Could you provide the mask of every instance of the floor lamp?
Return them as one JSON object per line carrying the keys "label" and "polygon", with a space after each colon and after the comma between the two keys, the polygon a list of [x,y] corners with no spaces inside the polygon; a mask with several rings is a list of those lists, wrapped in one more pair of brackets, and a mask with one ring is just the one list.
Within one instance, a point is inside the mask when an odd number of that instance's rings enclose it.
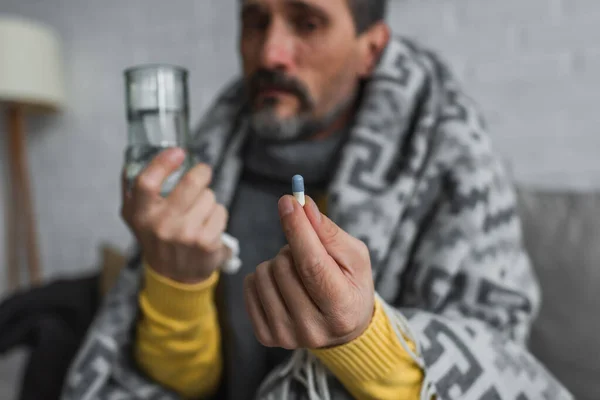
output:
{"label": "floor lamp", "polygon": [[0,14],[0,103],[6,112],[6,142],[5,155],[7,172],[6,209],[6,269],[9,286],[13,290],[19,288],[21,280],[20,271],[22,249],[25,250],[27,266],[30,283],[34,285],[40,283],[42,275],[37,239],[36,221],[30,184],[25,129],[26,116],[32,113],[41,113],[56,112],[63,107],[65,100],[62,59],[59,38],[53,30],[37,22],[19,17]]}

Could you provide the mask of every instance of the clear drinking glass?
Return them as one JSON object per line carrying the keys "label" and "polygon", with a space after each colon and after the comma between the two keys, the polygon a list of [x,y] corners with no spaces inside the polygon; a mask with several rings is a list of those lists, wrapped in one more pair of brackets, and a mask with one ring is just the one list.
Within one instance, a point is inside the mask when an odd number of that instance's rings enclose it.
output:
{"label": "clear drinking glass", "polygon": [[[188,72],[184,68],[170,65],[142,65],[127,69],[124,74],[125,78],[128,127],[128,141],[125,157],[126,174],[130,185],[135,178],[159,152],[172,147],[180,147],[186,150],[189,133],[188,87],[187,89]],[[179,170],[169,176],[163,185],[161,195],[166,196],[171,191],[188,168],[187,156],[186,161]]]}

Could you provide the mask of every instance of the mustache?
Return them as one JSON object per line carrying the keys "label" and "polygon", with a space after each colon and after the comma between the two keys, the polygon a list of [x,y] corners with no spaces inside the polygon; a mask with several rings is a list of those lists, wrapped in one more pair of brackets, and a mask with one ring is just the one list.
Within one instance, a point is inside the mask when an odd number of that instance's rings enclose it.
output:
{"label": "mustache", "polygon": [[278,70],[259,69],[249,77],[248,84],[250,99],[254,100],[259,93],[265,89],[276,89],[285,91],[294,95],[299,99],[302,110],[304,111],[312,109],[314,102],[306,86],[295,78],[288,76],[284,73]]}

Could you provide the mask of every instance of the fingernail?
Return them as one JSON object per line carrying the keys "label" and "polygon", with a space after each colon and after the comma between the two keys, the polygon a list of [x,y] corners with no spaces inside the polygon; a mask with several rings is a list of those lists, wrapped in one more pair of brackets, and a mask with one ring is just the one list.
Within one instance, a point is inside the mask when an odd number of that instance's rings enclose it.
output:
{"label": "fingernail", "polygon": [[311,207],[312,209],[317,222],[321,222],[321,213],[315,201],[311,198],[310,199]]}
{"label": "fingernail", "polygon": [[279,212],[281,217],[283,217],[293,212],[294,208],[293,201],[292,203],[292,198],[289,196],[283,196],[280,200],[278,205],[279,207]]}

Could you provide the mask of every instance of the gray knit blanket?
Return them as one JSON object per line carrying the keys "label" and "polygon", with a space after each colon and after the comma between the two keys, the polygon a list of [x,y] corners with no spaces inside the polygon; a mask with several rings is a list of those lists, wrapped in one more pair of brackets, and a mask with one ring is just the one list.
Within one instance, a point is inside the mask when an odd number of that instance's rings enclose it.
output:
{"label": "gray knit blanket", "polygon": [[[426,374],[421,398],[480,400],[572,399],[567,390],[527,351],[526,344],[531,323],[539,307],[539,290],[522,243],[520,222],[516,212],[516,195],[500,163],[492,152],[483,121],[472,101],[463,93],[443,62],[434,54],[403,38],[391,39],[371,79],[366,84],[362,101],[328,191],[328,215],[346,231],[365,242],[370,249],[375,287],[403,345],[406,337],[418,345],[413,357]],[[142,270],[137,257],[124,269],[111,292],[107,296],[68,374],[62,398],[66,400],[177,399],[176,395],[153,382],[138,371],[131,357]],[[229,205],[242,167],[240,152],[247,132],[241,82],[237,81],[223,91],[196,131],[189,146],[196,162],[207,162],[215,168],[214,189],[220,202]],[[270,373],[256,395],[256,399],[350,399],[348,393],[332,374],[306,350],[296,350],[290,360]]]}

